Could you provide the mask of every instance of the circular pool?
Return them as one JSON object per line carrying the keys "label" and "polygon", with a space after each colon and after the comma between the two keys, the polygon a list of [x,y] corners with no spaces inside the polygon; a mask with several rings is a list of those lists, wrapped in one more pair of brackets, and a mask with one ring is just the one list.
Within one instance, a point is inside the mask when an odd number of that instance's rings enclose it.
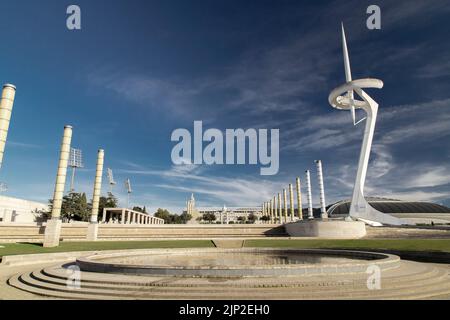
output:
{"label": "circular pool", "polygon": [[348,273],[365,273],[369,266],[376,265],[382,270],[396,268],[400,262],[400,257],[388,254],[343,250],[301,249],[202,249],[161,249],[124,251],[120,252],[97,254],[77,259],[77,264],[82,271],[121,274],[186,276],[197,277],[236,277],[269,276],[289,276]]}

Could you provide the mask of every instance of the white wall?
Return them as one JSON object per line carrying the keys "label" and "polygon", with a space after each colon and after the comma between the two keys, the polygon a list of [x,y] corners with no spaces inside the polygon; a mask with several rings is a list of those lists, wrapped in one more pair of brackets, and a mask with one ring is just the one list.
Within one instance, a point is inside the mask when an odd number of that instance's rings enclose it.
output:
{"label": "white wall", "polygon": [[48,205],[46,204],[27,200],[4,196],[0,196],[0,216],[1,222],[6,223],[12,222],[19,223],[36,223],[36,218],[40,216],[32,211],[39,210],[48,210]]}

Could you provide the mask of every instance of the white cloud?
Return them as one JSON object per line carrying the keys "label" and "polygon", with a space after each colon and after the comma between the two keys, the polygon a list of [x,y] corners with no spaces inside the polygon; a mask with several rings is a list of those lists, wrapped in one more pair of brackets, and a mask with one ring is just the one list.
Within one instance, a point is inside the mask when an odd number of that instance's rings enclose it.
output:
{"label": "white cloud", "polygon": [[408,182],[410,187],[434,187],[443,185],[450,184],[450,169],[447,167],[440,166],[436,167],[421,168],[422,173],[416,171],[417,175],[412,174],[411,180],[410,178]]}

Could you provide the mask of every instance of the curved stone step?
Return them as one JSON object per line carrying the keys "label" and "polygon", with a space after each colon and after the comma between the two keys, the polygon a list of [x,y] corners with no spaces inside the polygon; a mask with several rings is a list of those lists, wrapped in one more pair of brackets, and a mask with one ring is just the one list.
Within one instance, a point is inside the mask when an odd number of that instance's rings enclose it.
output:
{"label": "curved stone step", "polygon": [[[187,288],[185,294],[181,294],[179,288],[164,287],[157,290],[137,290],[118,292],[112,288],[105,290],[105,288],[99,288],[86,290],[82,287],[81,291],[68,290],[60,285],[56,285],[44,283],[29,276],[24,275],[20,280],[23,284],[34,287],[34,291],[38,294],[43,294],[49,296],[58,296],[64,298],[90,298],[94,297],[98,299],[115,297],[138,298],[166,298],[170,296],[174,298],[184,299],[188,297],[193,299],[197,298],[201,299],[207,297],[213,299],[221,299],[225,296],[230,296],[229,290],[223,290],[223,292],[218,292],[216,286],[210,289],[215,291],[212,296],[209,291],[204,288]],[[351,298],[366,299],[386,298],[384,299],[403,297],[408,294],[417,297],[427,297],[431,295],[423,290],[427,288],[422,284],[417,284],[408,290],[385,289],[383,290],[370,292],[366,289],[353,290],[356,288],[336,288],[332,291],[326,290],[324,293],[324,287],[317,287],[318,290],[303,292],[290,288],[279,288],[275,290],[268,288],[264,288],[264,290],[250,290],[253,299],[265,299],[269,294],[272,299],[291,297],[300,298],[298,297],[313,299],[334,299]],[[242,298],[248,298],[249,290],[239,290],[233,294]],[[441,283],[440,279],[435,280],[432,284],[432,290],[433,294],[442,293],[441,291],[436,290],[436,285]],[[175,292],[171,292],[170,288],[175,290]],[[420,294],[416,293],[420,290]]]}
{"label": "curved stone step", "polygon": [[[314,285],[315,282],[318,282],[317,278],[309,279],[304,277],[295,282],[290,279],[258,279],[259,284],[255,283],[253,279],[249,278],[245,279],[240,279],[234,282],[228,281],[221,283],[221,287],[251,287],[255,288],[262,287],[279,287],[283,286],[296,287],[305,287],[309,285]],[[121,276],[121,285],[131,286],[135,285],[155,286],[164,287],[169,285],[179,287],[190,287],[193,285],[185,282],[190,278],[174,278],[176,281],[171,280],[167,281],[161,280],[162,278],[152,277],[153,280],[143,283],[143,280],[148,278],[139,276],[135,277],[126,275],[128,276]],[[385,283],[389,284],[391,287],[398,283],[408,282],[412,283],[418,281],[424,280],[430,277],[434,277],[439,271],[435,268],[425,268],[424,270],[419,269],[416,274],[409,274],[400,276],[396,275],[393,279],[389,276],[385,277]],[[108,275],[83,272],[82,282],[88,284],[110,284],[116,286],[117,275]],[[67,278],[64,269],[52,269],[47,268],[42,271],[43,275],[51,278],[60,279],[66,282]],[[196,279],[195,287],[207,286],[208,287],[215,285],[216,283],[208,281],[208,279]],[[346,281],[334,282],[329,283],[330,286],[339,284]],[[365,286],[366,277],[359,279]],[[351,283],[354,284],[356,280],[352,279]],[[205,283],[198,283],[203,280]],[[104,279],[98,279],[103,276]]]}

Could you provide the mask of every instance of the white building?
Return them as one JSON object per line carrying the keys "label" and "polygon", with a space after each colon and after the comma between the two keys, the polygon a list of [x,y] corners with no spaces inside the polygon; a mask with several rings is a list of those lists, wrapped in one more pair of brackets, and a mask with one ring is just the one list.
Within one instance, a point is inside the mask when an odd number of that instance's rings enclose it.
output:
{"label": "white building", "polygon": [[[230,223],[235,223],[239,222],[239,217],[245,217],[245,220],[248,220],[248,216],[251,214],[255,215],[259,220],[262,215],[262,211],[261,207],[198,207],[200,208],[195,208],[196,212],[200,217],[207,213],[211,213],[215,215],[216,219],[216,223],[221,221],[225,224]],[[187,210],[183,211],[187,213]]]}
{"label": "white building", "polygon": [[0,223],[35,223],[40,221],[42,215],[37,211],[48,211],[48,205],[43,203],[37,202],[16,198],[4,196],[0,196]]}

